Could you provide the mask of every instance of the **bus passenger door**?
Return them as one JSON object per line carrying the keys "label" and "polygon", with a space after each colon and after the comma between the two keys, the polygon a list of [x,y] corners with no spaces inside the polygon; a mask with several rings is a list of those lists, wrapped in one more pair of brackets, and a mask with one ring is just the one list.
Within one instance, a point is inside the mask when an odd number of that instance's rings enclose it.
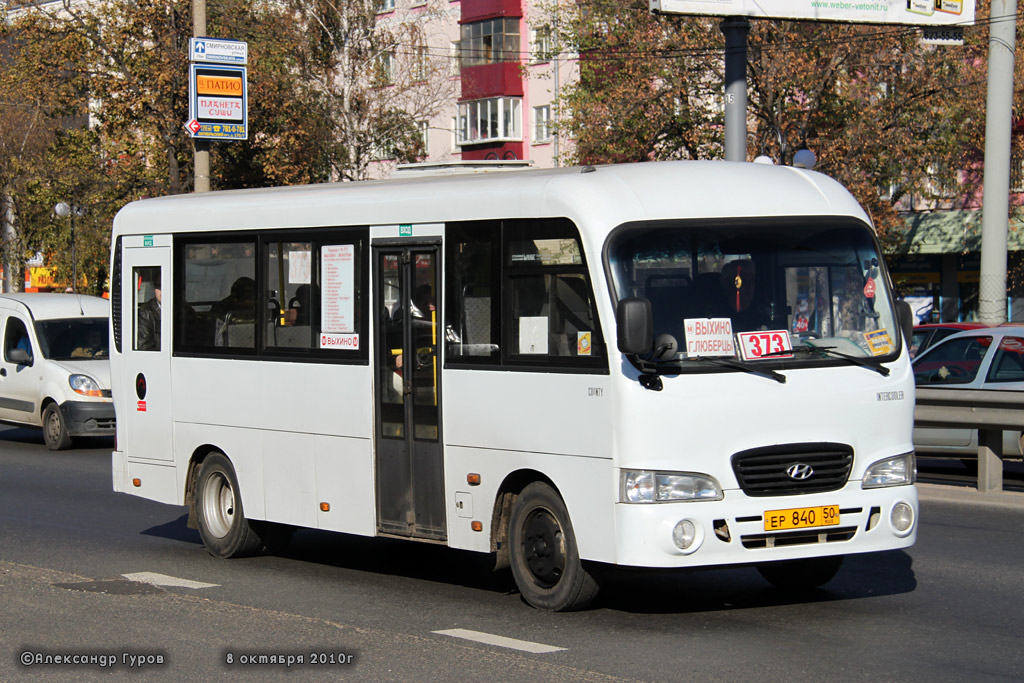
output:
{"label": "bus passenger door", "polygon": [[440,418],[439,355],[439,248],[435,244],[375,248],[375,353],[376,470],[378,531],[385,534],[442,540],[446,539]]}
{"label": "bus passenger door", "polygon": [[171,389],[170,380],[172,291],[170,265],[170,236],[126,236],[123,240],[122,285],[122,388],[123,404],[118,406],[117,419],[124,422],[125,444],[119,445],[131,459],[173,460],[171,417]]}

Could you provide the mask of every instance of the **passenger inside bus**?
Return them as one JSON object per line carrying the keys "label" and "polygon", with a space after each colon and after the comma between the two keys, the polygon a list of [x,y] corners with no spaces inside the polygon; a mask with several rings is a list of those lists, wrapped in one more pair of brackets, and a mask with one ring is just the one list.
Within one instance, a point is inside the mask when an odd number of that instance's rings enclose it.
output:
{"label": "passenger inside bus", "polygon": [[216,319],[215,346],[237,346],[250,347],[254,345],[255,306],[255,281],[250,277],[243,276],[236,279],[232,285],[229,296],[221,300],[214,308]]}

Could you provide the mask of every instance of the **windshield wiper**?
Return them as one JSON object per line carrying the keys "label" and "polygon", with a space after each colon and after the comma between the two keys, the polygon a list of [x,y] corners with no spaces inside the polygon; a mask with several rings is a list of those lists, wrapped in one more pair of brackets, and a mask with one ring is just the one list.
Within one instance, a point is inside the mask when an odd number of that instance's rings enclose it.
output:
{"label": "windshield wiper", "polygon": [[722,367],[728,367],[782,383],[786,383],[786,375],[770,370],[757,368],[734,357],[720,356],[691,356],[657,361],[644,359],[633,355],[632,359],[637,365],[643,374],[641,376],[642,383],[646,381],[652,384],[660,384],[660,380],[656,379],[659,374],[665,373],[668,368],[677,369],[681,368],[683,363],[700,362],[705,362]]}
{"label": "windshield wiper", "polygon": [[680,359],[680,362],[706,362],[723,367],[727,367],[737,369],[761,377],[774,380],[780,383],[786,383],[787,379],[785,375],[772,370],[757,368],[734,357],[722,356],[689,356],[684,359]]}
{"label": "windshield wiper", "polygon": [[816,353],[830,357],[842,359],[856,365],[870,369],[884,376],[891,374],[889,369],[881,365],[881,363],[867,358],[850,355],[837,351],[835,346],[815,346],[810,344],[796,347],[791,350],[772,352],[763,354],[760,358],[766,358],[776,356],[783,356],[797,353],[812,354]]}

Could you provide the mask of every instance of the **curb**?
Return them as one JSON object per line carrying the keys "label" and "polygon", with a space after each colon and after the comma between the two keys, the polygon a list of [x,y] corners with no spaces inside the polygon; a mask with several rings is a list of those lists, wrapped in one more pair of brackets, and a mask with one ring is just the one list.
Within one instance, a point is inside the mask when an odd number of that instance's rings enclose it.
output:
{"label": "curb", "polygon": [[920,501],[948,503],[973,504],[981,504],[1000,507],[1024,508],[1024,492],[1011,491],[993,492],[981,492],[970,486],[958,486],[938,484],[916,483]]}

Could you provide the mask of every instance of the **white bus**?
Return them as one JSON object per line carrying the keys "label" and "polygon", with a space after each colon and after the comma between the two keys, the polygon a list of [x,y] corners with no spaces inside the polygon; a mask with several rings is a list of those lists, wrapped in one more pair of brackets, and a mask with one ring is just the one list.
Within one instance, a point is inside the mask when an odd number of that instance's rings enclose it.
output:
{"label": "white bus", "polygon": [[491,554],[510,568],[525,601],[556,611],[582,608],[592,600],[607,565],[667,568],[751,564],[777,586],[819,586],[833,577],[844,555],[909,547],[915,542],[918,506],[911,435],[914,394],[903,325],[869,218],[842,186],[822,174],[792,168],[721,162],[665,162],[217,192],[143,200],[127,205],[113,221],[111,363],[118,434],[112,465],[114,490],[187,508],[210,553],[225,558],[266,550],[298,527],[417,540]]}

